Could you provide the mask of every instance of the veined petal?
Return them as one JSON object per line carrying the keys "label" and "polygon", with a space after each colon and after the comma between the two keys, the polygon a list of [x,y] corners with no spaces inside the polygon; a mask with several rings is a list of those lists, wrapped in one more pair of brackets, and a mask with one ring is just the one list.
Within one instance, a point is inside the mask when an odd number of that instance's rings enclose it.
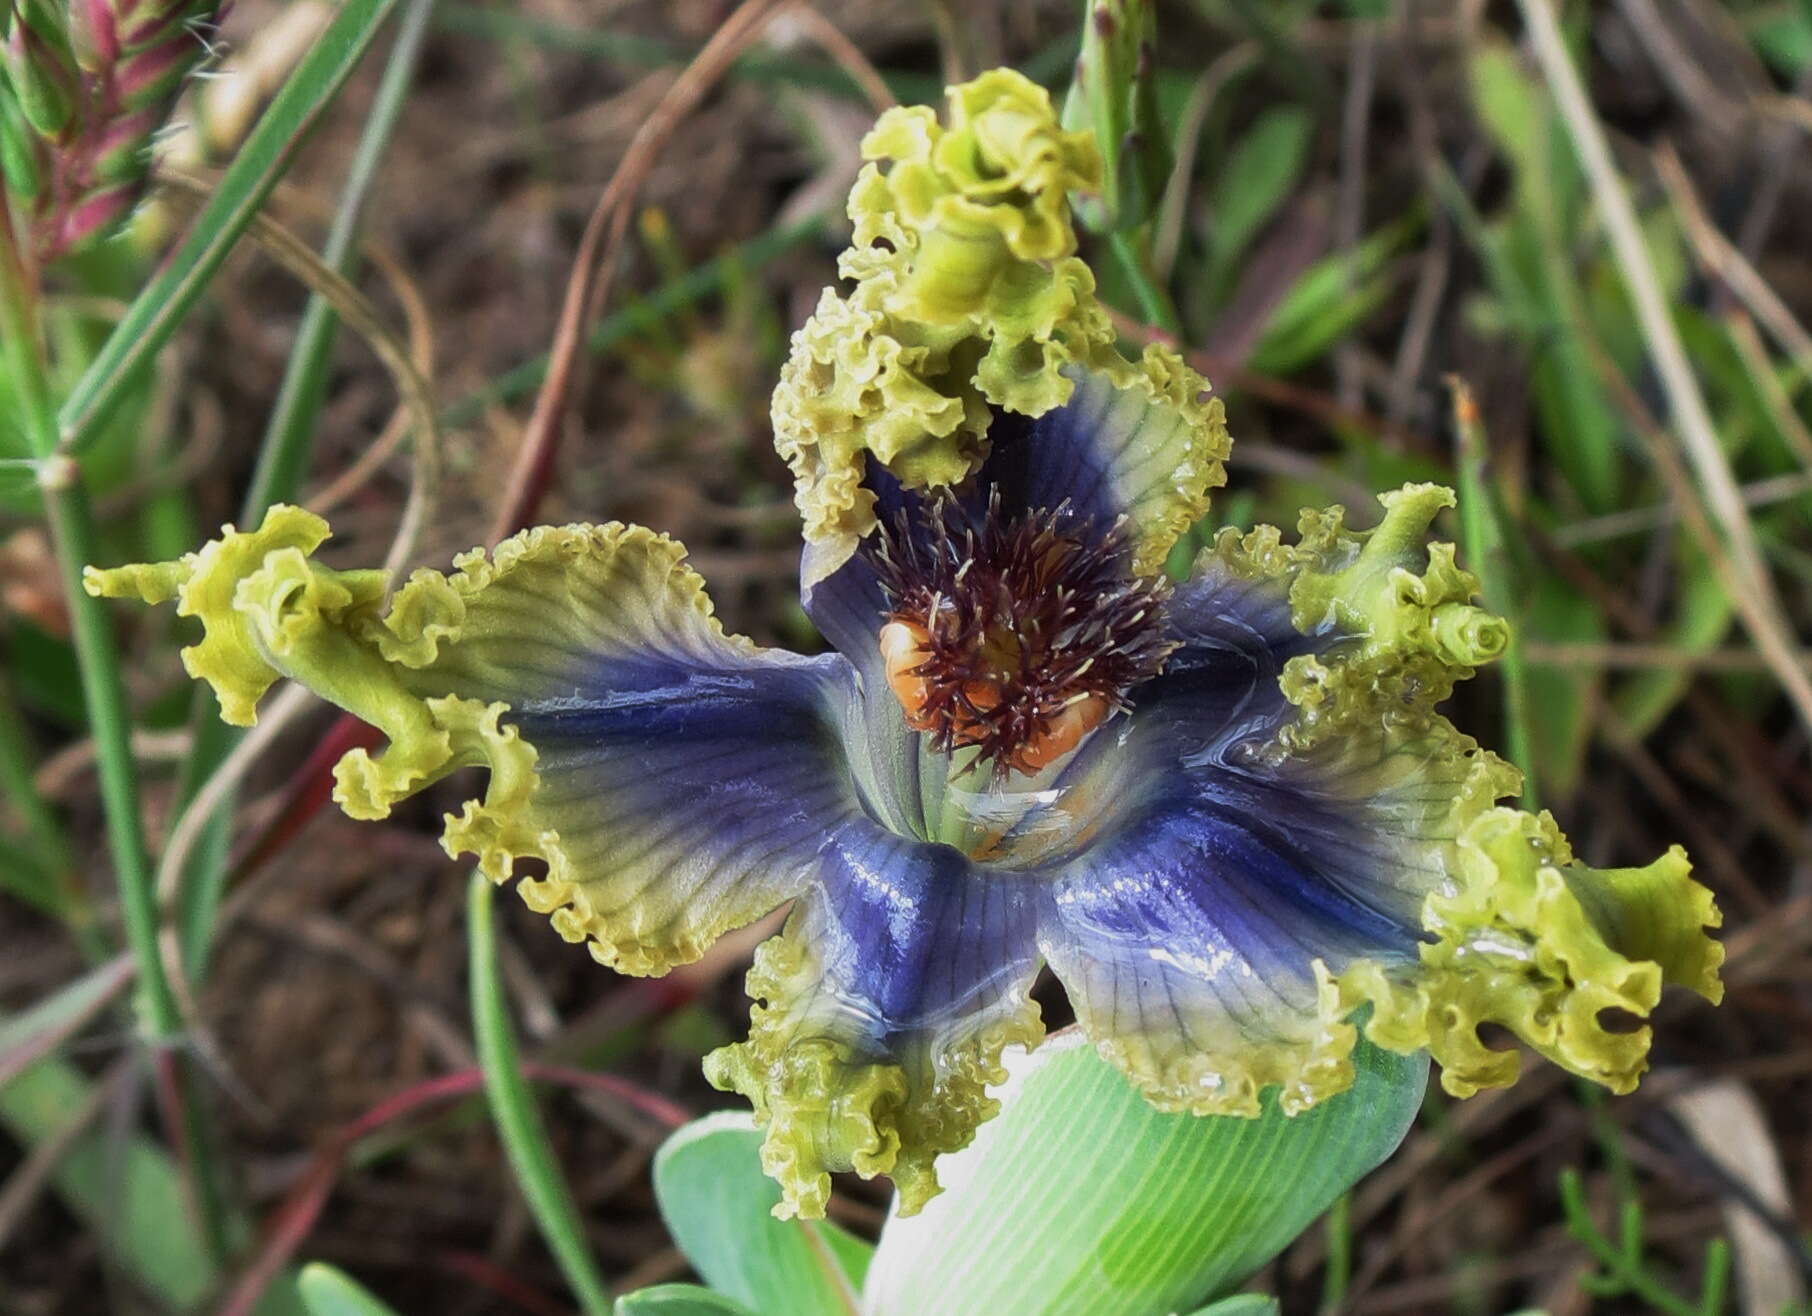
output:
{"label": "veined petal", "polygon": [[184,654],[192,672],[216,685],[227,713],[249,722],[257,696],[280,676],[292,677],[382,729],[390,743],[380,755],[351,752],[336,767],[336,797],[351,816],[380,819],[401,799],[465,765],[491,770],[484,796],[448,818],[444,843],[450,853],[473,853],[494,881],[515,877],[518,859],[540,860],[547,872],[521,881],[522,897],[602,961],[630,973],[656,973],[696,957],[722,932],[757,918],[803,889],[815,872],[821,836],[857,811],[837,730],[855,694],[843,661],[770,652],[724,633],[679,543],[624,524],[541,528],[460,558],[452,575],[418,570],[384,610],[378,573],[329,571],[306,556],[327,537],[325,522],[295,508],[275,508],[257,532],[232,532],[182,562],[89,574],[93,592],[180,598],[182,611],[202,618],[206,638]]}
{"label": "veined petal", "polygon": [[976,1126],[998,1108],[984,1088],[1004,1078],[1000,1055],[1010,1043],[1031,1047],[1044,1035],[1038,1009],[1027,994],[1036,972],[1034,889],[1015,874],[988,874],[948,846],[903,839],[862,818],[827,839],[821,884],[796,906],[783,935],[760,946],[746,986],[757,1004],[748,1041],[713,1052],[705,1069],[712,1083],[747,1095],[768,1131],[762,1158],[785,1192],[782,1214],[822,1215],[833,1169],[892,1176],[902,1213],[912,1213],[937,1191],[934,1157],[967,1144]]}
{"label": "veined petal", "polygon": [[1455,566],[1450,545],[1422,546],[1428,525],[1452,494],[1428,485],[1384,495],[1385,519],[1371,532],[1349,532],[1338,510],[1304,514],[1302,538],[1290,544],[1273,528],[1224,533],[1171,601],[1171,621],[1182,644],[1163,674],[1135,691],[1135,713],[1116,744],[1085,747],[1070,773],[1100,772],[1090,758],[1127,757],[1140,766],[1116,797],[1126,801],[1099,828],[1100,839],[1059,868],[1039,940],[1095,1042],[1160,1106],[1251,1114],[1259,1088],[1279,1083],[1281,1104],[1298,1110],[1348,1085],[1354,1014],[1369,1005],[1368,1038],[1392,1050],[1430,1049],[1456,1095],[1514,1080],[1516,1054],[1487,1049],[1476,1034],[1481,1023],[1501,1024],[1559,1063],[1623,1092],[1645,1068],[1649,1031],[1610,1032],[1597,1016],[1609,1006],[1646,1016],[1667,980],[1715,997],[1721,950],[1704,935],[1717,910],[1677,849],[1647,868],[1601,872],[1576,865],[1552,821],[1492,806],[1519,787],[1516,771],[1454,729],[1434,706],[1502,648],[1503,623],[1473,605],[1474,580]]}
{"label": "veined petal", "polygon": [[1223,484],[1230,443],[1220,399],[1210,395],[1208,382],[1169,351],[1148,349],[1138,362],[1108,361],[1064,370],[1075,387],[1068,401],[1026,425],[1001,424],[996,430],[1021,432],[995,441],[977,483],[998,491],[1007,512],[1054,508],[1065,502],[1105,527],[1125,515],[1134,547],[1133,569],[1140,574],[1158,574],[1176,541],[1208,511],[1209,491]]}
{"label": "veined petal", "polygon": [[1253,791],[1242,800],[1179,801],[1153,806],[1057,875],[1039,942],[1076,1008],[1079,1021],[1101,1049],[1160,1109],[1257,1116],[1260,1090],[1278,1084],[1285,1109],[1302,1109],[1350,1084],[1353,1029],[1323,1005],[1312,967],[1317,962],[1345,963],[1356,955],[1414,954],[1413,927],[1364,902],[1327,863],[1344,846],[1363,844],[1357,829],[1280,792]]}

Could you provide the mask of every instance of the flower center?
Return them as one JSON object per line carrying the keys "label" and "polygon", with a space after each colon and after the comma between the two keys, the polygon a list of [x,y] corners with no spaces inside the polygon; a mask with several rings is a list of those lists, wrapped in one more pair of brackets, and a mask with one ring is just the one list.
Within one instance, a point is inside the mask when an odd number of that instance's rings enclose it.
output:
{"label": "flower center", "polygon": [[1115,710],[1126,709],[1129,688],[1157,673],[1176,644],[1164,637],[1161,608],[1170,591],[1166,580],[1132,575],[1123,519],[1105,528],[1074,513],[1068,504],[1004,518],[996,495],[978,516],[947,495],[927,500],[915,521],[904,513],[894,526],[881,525],[869,549],[889,604],[878,638],[888,680],[911,728],[930,736],[936,750],[977,749],[999,780],[1014,772],[1032,775],[1068,752]]}

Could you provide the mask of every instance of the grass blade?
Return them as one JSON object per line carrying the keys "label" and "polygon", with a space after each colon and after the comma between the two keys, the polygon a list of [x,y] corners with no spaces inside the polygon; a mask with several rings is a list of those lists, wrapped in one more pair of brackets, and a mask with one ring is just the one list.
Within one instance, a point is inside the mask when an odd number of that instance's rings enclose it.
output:
{"label": "grass blade", "polygon": [[[256,524],[272,503],[295,501],[307,463],[327,380],[339,319],[329,302],[317,292],[309,298],[266,431],[253,480],[242,514],[245,524]],[[345,181],[338,206],[322,252],[323,263],[348,279],[356,272],[356,239],[366,200],[407,97],[435,0],[410,0],[399,21],[398,34]]]}
{"label": "grass blade", "polygon": [[1693,467],[1702,496],[1725,541],[1730,558],[1732,592],[1745,625],[1803,722],[1812,728],[1812,681],[1793,652],[1793,632],[1764,561],[1729,463],[1657,281],[1641,228],[1600,124],[1565,45],[1550,0],[1519,0],[1533,51],[1553,91],[1564,122],[1583,163],[1669,407],[1679,441]]}
{"label": "grass blade", "polygon": [[483,874],[474,872],[469,880],[468,928],[471,1007],[477,1048],[492,1116],[520,1187],[544,1238],[586,1316],[607,1316],[612,1304],[588,1247],[578,1211],[556,1161],[544,1125],[524,1077],[498,971],[494,915],[494,886]]}
{"label": "grass blade", "polygon": [[131,982],[135,967],[130,955],[121,955],[64,985],[17,1016],[0,1020],[0,1087],[82,1029]]}
{"label": "grass blade", "polygon": [[[308,465],[340,320],[330,301],[317,291],[308,300],[243,505],[242,524],[257,525],[272,503],[296,501]],[[322,255],[323,264],[349,280],[355,274],[358,225],[378,167],[406,100],[435,0],[409,0],[347,177]],[[215,915],[224,889],[230,800],[217,808],[183,880],[177,922],[187,973],[197,981],[203,976]],[[184,809],[238,742],[240,736],[221,722],[212,693],[198,688],[190,720],[193,748],[185,766],[179,794]]]}
{"label": "grass blade", "polygon": [[[69,1141],[49,1176],[60,1198],[76,1218],[142,1288],[176,1311],[193,1310],[213,1291],[221,1276],[194,1216],[179,1207],[186,1194],[177,1164],[152,1138],[132,1133],[121,1146],[103,1129],[72,1128],[72,1121],[92,1122],[109,1096],[103,1084],[88,1079],[73,1066],[53,1058],[40,1061],[0,1087],[0,1126],[25,1146],[35,1148],[65,1137]],[[303,1316],[291,1278],[282,1275],[256,1308],[257,1316]],[[247,1233],[243,1219],[231,1222],[236,1237]]]}
{"label": "grass blade", "polygon": [[1485,606],[1506,616],[1512,623],[1500,665],[1503,682],[1507,757],[1523,772],[1522,806],[1533,811],[1539,807],[1535,780],[1528,675],[1522,652],[1523,640],[1509,553],[1509,541],[1500,517],[1501,509],[1490,474],[1488,443],[1476,404],[1467,385],[1456,376],[1449,379],[1458,452],[1462,537],[1468,568],[1477,573]]}

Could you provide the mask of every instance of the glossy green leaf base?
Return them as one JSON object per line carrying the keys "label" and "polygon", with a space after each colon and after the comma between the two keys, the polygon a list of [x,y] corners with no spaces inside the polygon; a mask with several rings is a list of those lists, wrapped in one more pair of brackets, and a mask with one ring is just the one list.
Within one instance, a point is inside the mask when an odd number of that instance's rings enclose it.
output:
{"label": "glossy green leaf base", "polygon": [[298,1278],[297,1286],[309,1316],[397,1316],[396,1312],[339,1269],[325,1263],[315,1262],[303,1267]]}
{"label": "glossy green leaf base", "polygon": [[677,1245],[716,1292],[767,1316],[830,1316],[852,1312],[869,1262],[870,1246],[828,1221],[779,1220],[771,1214],[781,1195],[778,1185],[763,1172],[760,1160],[762,1135],[746,1112],[725,1112],[692,1122],[671,1136],[655,1157],[654,1183],[662,1214]]}
{"label": "glossy green leaf base", "polygon": [[946,1190],[915,1217],[891,1217],[869,1270],[863,1309],[872,1316],[934,1316],[999,1311],[1025,1314],[1087,1312],[1092,1316],[1162,1316],[1225,1293],[1294,1239],[1343,1191],[1397,1148],[1420,1105],[1428,1069],[1424,1056],[1398,1057],[1361,1042],[1353,1055],[1357,1076],[1353,1088],[1300,1115],[1285,1118],[1268,1095],[1260,1119],[1160,1114],[1074,1032],[1049,1039],[1035,1054],[1011,1062],[1001,1115],[981,1128],[971,1146],[939,1163]]}

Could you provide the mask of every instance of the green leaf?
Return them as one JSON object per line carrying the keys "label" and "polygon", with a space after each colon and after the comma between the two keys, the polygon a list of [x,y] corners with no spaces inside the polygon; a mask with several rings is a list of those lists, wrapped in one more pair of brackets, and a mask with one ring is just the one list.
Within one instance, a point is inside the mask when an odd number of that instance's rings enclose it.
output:
{"label": "green leaf", "polygon": [[1223,302],[1248,245],[1294,189],[1302,173],[1314,127],[1313,115],[1299,106],[1283,105],[1266,110],[1228,153],[1216,171],[1209,198],[1212,221],[1206,279],[1212,301]]}
{"label": "green leaf", "polygon": [[1397,1147],[1420,1104],[1428,1068],[1425,1056],[1398,1057],[1360,1042],[1355,1087],[1296,1117],[1284,1117],[1270,1097],[1259,1119],[1160,1114],[1074,1030],[1054,1036],[1030,1056],[1010,1061],[1001,1114],[981,1127],[970,1147],[939,1162],[946,1190],[915,1217],[890,1217],[869,1271],[864,1310],[872,1316],[909,1316],[1002,1311],[1030,1316],[1074,1312],[1100,1316],[1160,1316],[1227,1291],[1287,1245],[1343,1191]]}
{"label": "green leaf", "polygon": [[475,870],[468,880],[468,928],[470,1000],[475,1039],[492,1118],[530,1212],[583,1311],[600,1316],[612,1307],[589,1247],[581,1219],[549,1141],[546,1129],[522,1071],[497,963],[493,883]]}
{"label": "green leaf", "polygon": [[121,955],[92,969],[50,993],[22,1013],[0,1020],[0,1086],[86,1025],[132,981],[134,966],[129,956]]}
{"label": "green leaf", "polygon": [[687,1284],[666,1284],[643,1289],[618,1298],[613,1309],[614,1316],[756,1316],[748,1307],[732,1299],[699,1286]]}
{"label": "green leaf", "polygon": [[852,1312],[873,1248],[832,1223],[775,1219],[771,1213],[780,1200],[779,1186],[762,1170],[759,1154],[762,1136],[745,1112],[723,1112],[697,1120],[672,1134],[654,1159],[654,1184],[662,1215],[681,1250],[712,1287],[770,1316]]}
{"label": "green leaf", "polygon": [[[1716,572],[1710,568],[1701,551],[1690,540],[1680,540],[1679,584],[1674,617],[1661,641],[1686,653],[1706,652],[1718,647],[1734,620],[1734,604]],[[1673,668],[1659,668],[1634,674],[1619,684],[1613,702],[1627,733],[1637,739],[1647,736],[1672,709],[1686,691],[1694,675],[1689,664]]]}
{"label": "green leaf", "polygon": [[1743,21],[1748,30],[1748,38],[1758,54],[1778,72],[1790,78],[1798,75],[1812,60],[1812,18],[1790,6],[1783,5],[1758,10]]}
{"label": "green leaf", "polygon": [[[106,1135],[104,1118],[94,1127],[76,1134],[53,1171],[52,1182],[63,1203],[123,1271],[163,1305],[183,1312],[194,1308],[215,1291],[222,1277],[213,1266],[193,1214],[185,1206],[183,1179],[171,1157],[151,1138],[131,1133],[121,1141]],[[93,1103],[106,1099],[80,1071],[59,1059],[38,1061],[0,1088],[0,1125],[23,1146],[36,1146],[67,1134],[71,1121],[93,1115]],[[268,1290],[256,1309],[257,1316],[304,1316],[292,1276],[283,1275]],[[231,1222],[243,1242],[251,1231],[242,1220]]]}
{"label": "green leaf", "polygon": [[[1594,664],[1571,665],[1528,664],[1524,672],[1527,706],[1532,712],[1527,724],[1536,780],[1540,782],[1546,798],[1564,800],[1572,796],[1581,783],[1604,680],[1603,668]],[[1553,643],[1595,644],[1606,639],[1606,625],[1597,605],[1563,579],[1549,573],[1538,573],[1522,587],[1519,621],[1526,636]]]}
{"label": "green leaf", "polygon": [[174,334],[293,159],[297,146],[350,75],[397,0],[345,0],[335,17],[294,71],[249,136],[181,246],[137,296],[64,403],[57,419],[66,443],[79,452],[88,446],[99,425],[134,386],[136,374]]}
{"label": "green leaf", "polygon": [[298,1278],[298,1287],[303,1304],[310,1316],[397,1316],[394,1310],[337,1268],[322,1262],[314,1262],[303,1266]]}
{"label": "green leaf", "polygon": [[1414,217],[1392,224],[1362,241],[1355,249],[1335,253],[1309,267],[1276,306],[1251,356],[1252,368],[1262,374],[1286,375],[1317,359],[1371,315],[1389,293],[1398,276],[1386,264],[1421,222]]}

